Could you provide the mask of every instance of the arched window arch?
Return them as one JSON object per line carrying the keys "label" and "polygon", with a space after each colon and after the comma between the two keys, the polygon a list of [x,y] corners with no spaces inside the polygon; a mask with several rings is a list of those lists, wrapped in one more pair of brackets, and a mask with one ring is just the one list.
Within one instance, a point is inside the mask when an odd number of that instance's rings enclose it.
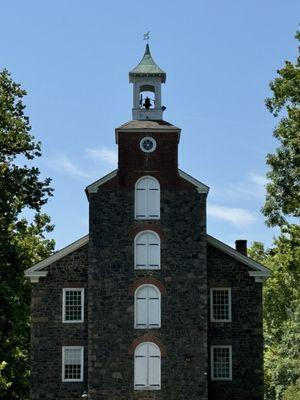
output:
{"label": "arched window arch", "polygon": [[134,242],[135,269],[160,269],[160,238],[155,232],[151,231],[143,231],[136,236]]}
{"label": "arched window arch", "polygon": [[136,289],[135,294],[135,329],[148,329],[159,328],[161,325],[161,294],[159,290],[156,286],[152,285],[142,285]]}
{"label": "arched window arch", "polygon": [[154,178],[150,176],[146,176],[141,178],[136,182],[135,189],[135,219],[160,219],[160,186],[158,181]]}
{"label": "arched window arch", "polygon": [[159,347],[155,344],[151,342],[144,342],[138,346],[135,350],[134,359],[134,388],[137,390],[155,390],[160,389],[161,385],[161,353]]}

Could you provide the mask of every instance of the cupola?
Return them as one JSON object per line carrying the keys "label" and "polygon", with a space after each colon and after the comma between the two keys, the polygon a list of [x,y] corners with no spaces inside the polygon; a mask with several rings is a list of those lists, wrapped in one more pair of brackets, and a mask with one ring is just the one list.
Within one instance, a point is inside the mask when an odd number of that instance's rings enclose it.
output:
{"label": "cupola", "polygon": [[133,103],[132,116],[133,120],[163,120],[163,112],[165,108],[161,103],[161,84],[166,82],[166,73],[156,64],[151,55],[149,45],[147,44],[143,58],[135,68],[129,72],[129,80],[133,85]]}

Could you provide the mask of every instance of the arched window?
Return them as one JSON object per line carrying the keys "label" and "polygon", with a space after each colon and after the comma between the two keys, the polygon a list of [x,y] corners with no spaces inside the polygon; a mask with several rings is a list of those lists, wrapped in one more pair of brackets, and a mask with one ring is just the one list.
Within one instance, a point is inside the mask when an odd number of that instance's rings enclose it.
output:
{"label": "arched window", "polygon": [[156,344],[150,342],[146,342],[141,344],[136,348],[134,358],[135,356],[134,365],[134,388],[137,390],[155,390],[160,389],[161,383],[161,355],[160,350]]}
{"label": "arched window", "polygon": [[160,238],[155,232],[151,231],[145,231],[138,234],[135,238],[134,244],[135,262],[135,269],[160,269]]}
{"label": "arched window", "polygon": [[151,285],[144,285],[136,289],[135,295],[135,328],[140,329],[146,329],[159,328],[161,323],[161,297],[159,289],[155,286]]}
{"label": "arched window", "polygon": [[135,219],[160,219],[160,186],[158,182],[154,177],[147,176],[138,180],[135,187]]}

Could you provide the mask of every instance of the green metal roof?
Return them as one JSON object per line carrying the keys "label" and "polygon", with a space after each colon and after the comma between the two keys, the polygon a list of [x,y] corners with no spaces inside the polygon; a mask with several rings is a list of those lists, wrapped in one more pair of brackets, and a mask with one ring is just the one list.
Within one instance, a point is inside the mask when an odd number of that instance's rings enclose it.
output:
{"label": "green metal roof", "polygon": [[166,80],[166,73],[156,64],[151,55],[149,45],[147,43],[144,55],[142,59],[138,65],[132,70],[129,73],[129,77],[131,82],[131,78],[141,76],[157,76],[161,77],[161,81],[164,83]]}

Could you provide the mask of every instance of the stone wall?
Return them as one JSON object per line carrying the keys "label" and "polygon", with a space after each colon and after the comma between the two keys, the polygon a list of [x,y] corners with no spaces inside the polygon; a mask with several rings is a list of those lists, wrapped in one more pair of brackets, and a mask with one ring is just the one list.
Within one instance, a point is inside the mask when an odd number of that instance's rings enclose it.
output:
{"label": "stone wall", "polygon": [[[86,388],[87,372],[87,301],[85,301],[85,323],[62,323],[62,292],[64,287],[84,287],[86,292],[87,286],[88,245],[84,246],[47,267],[48,275],[44,278],[40,278],[40,282],[32,285],[32,313],[31,336],[32,351],[31,352],[31,400],[40,399],[78,399]],[[84,382],[62,382],[62,346],[70,346],[85,346],[85,360]],[[85,293],[85,300],[87,299],[87,293]]]}
{"label": "stone wall", "polygon": [[[206,244],[206,195],[198,193],[194,185],[179,177],[177,151],[180,131],[152,132],[123,132],[119,131],[119,168],[116,176],[102,185],[97,193],[89,193],[90,211],[90,243],[48,267],[48,275],[32,286],[32,384],[31,399],[79,399],[84,390],[89,391],[89,400],[251,400],[262,400],[263,389],[262,374],[262,300],[261,285],[248,276],[248,268],[234,259]],[[156,391],[134,391],[134,349],[141,341],[153,341],[160,347],[162,356],[161,389]],[[152,330],[134,329],[134,289],[138,282],[156,282],[161,291],[161,328]],[[148,221],[134,220],[134,184],[143,175],[153,175],[161,184],[161,220]],[[142,229],[152,229],[161,237],[161,270],[134,270],[134,235]],[[62,324],[62,288],[73,285],[85,288],[85,322],[81,324]],[[62,383],[62,364],[61,353],[63,345],[83,345],[85,349],[84,383]],[[210,381],[209,345],[233,345],[233,380],[224,382]],[[228,286],[232,288],[233,313],[231,323],[209,323],[209,287]],[[157,149],[152,153],[143,153],[139,148],[140,138],[150,135],[157,140]]]}
{"label": "stone wall", "polygon": [[210,365],[209,368],[209,399],[228,400],[263,400],[263,341],[262,318],[262,283],[255,283],[254,278],[249,276],[248,271],[250,269],[238,261],[208,244],[208,277],[209,287],[231,287],[232,305],[232,322],[227,322],[223,323],[217,322],[209,322],[208,341],[208,345],[232,345],[233,371],[233,377],[232,381],[211,381],[210,376]]}
{"label": "stone wall", "polygon": [[[121,187],[114,190],[100,189],[98,193],[90,196],[89,297],[89,392],[92,400],[158,399],[207,400],[206,370],[207,365],[207,299],[205,195],[198,194],[196,190],[165,190],[162,186],[161,197],[161,220],[146,223],[160,228],[163,237],[161,245],[161,270],[149,271],[134,271],[134,249],[132,233],[145,221],[134,221],[134,185],[129,191]],[[152,278],[161,282],[165,289],[162,295],[161,329],[148,330],[134,329],[134,300],[132,290],[135,281],[144,278]],[[162,346],[162,372],[161,391],[134,391],[134,346],[142,340],[154,340]]]}
{"label": "stone wall", "polygon": [[[77,399],[88,387],[92,400],[105,399],[206,399],[206,371],[208,371],[208,399],[229,400],[263,400],[262,346],[262,300],[261,285],[248,275],[248,267],[208,244],[208,287],[232,287],[232,323],[208,323],[208,350],[210,345],[233,345],[233,378],[232,382],[210,381],[210,360],[207,356],[206,331],[209,318],[209,292],[206,288],[205,235],[205,195],[181,191],[162,191],[162,217],[160,221],[147,222],[147,227],[160,232],[162,257],[161,271],[135,271],[133,265],[133,236],[145,222],[133,220],[133,192],[122,190],[118,191],[102,191],[92,197],[91,223],[93,234],[90,251],[91,266],[89,270],[89,294],[87,279],[88,249],[86,245],[48,267],[48,276],[32,286],[32,382],[31,399]],[[160,391],[142,392],[133,390],[133,355],[135,347],[142,341],[152,341],[158,344],[162,353],[162,387]],[[149,330],[134,329],[134,286],[145,279],[160,286],[162,297],[162,328]],[[63,383],[61,377],[62,371],[61,348],[65,345],[83,345],[85,349],[84,383]],[[62,324],[62,287],[85,287],[85,324]],[[87,337],[87,320],[89,320],[89,344]],[[113,215],[114,229],[111,233]],[[168,206],[176,203],[176,207]]]}

